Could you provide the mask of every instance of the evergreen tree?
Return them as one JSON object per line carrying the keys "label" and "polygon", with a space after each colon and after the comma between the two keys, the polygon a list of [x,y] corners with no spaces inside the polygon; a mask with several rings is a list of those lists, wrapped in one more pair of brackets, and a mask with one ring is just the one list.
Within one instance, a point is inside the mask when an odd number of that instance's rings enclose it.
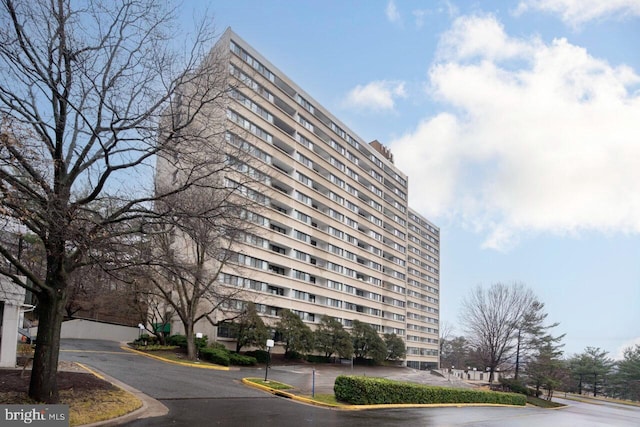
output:
{"label": "evergreen tree", "polygon": [[629,400],[640,401],[640,344],[633,347],[625,348],[623,360],[619,361],[617,365],[617,373],[613,376],[613,381],[616,391],[617,397]]}
{"label": "evergreen tree", "polygon": [[[518,379],[521,367],[527,363],[531,357],[539,355],[539,349],[548,345],[552,347],[561,347],[560,341],[564,338],[565,334],[555,337],[550,334],[549,330],[559,325],[559,323],[554,323],[546,326],[544,323],[548,315],[544,310],[544,303],[534,299],[527,308],[522,317],[517,323],[516,340],[515,367],[515,379]],[[552,348],[548,350],[553,353],[557,350]]]}
{"label": "evergreen tree", "polygon": [[575,356],[570,359],[569,363],[571,375],[575,382],[577,382],[577,392],[582,395],[583,389],[589,389],[595,398],[600,393],[604,392],[604,383],[607,377],[611,374],[614,364],[613,360],[606,356],[609,353],[599,348],[587,347],[583,353]]}
{"label": "evergreen tree", "polygon": [[308,353],[313,347],[313,332],[302,320],[298,315],[287,309],[283,309],[280,314],[280,319],[276,325],[276,330],[280,338],[280,341],[284,343],[285,353],[285,357],[290,357],[296,353]]}
{"label": "evergreen tree", "polygon": [[340,321],[330,316],[323,315],[317,328],[314,333],[314,338],[315,348],[329,358],[334,354],[338,354],[341,358],[350,358],[353,354],[353,346],[350,335],[343,327]]}
{"label": "evergreen tree", "polygon": [[384,340],[387,350],[387,355],[386,360],[394,360],[403,359],[406,354],[406,346],[402,338],[395,334],[384,334]]}
{"label": "evergreen tree", "polygon": [[387,351],[385,343],[372,326],[363,322],[354,319],[351,335],[354,349],[354,353],[357,358],[370,358],[377,363],[381,363],[387,358]]}
{"label": "evergreen tree", "polygon": [[535,386],[537,396],[543,387],[547,391],[547,399],[550,400],[553,396],[553,391],[559,387],[567,373],[565,363],[561,358],[563,353],[559,348],[551,339],[543,342],[536,354],[527,365],[526,371],[530,385]]}
{"label": "evergreen tree", "polygon": [[239,353],[242,348],[246,346],[252,346],[262,348],[266,347],[266,341],[269,337],[269,332],[261,317],[258,314],[254,303],[250,302],[246,304],[241,316],[231,326],[232,333],[236,338],[236,352]]}

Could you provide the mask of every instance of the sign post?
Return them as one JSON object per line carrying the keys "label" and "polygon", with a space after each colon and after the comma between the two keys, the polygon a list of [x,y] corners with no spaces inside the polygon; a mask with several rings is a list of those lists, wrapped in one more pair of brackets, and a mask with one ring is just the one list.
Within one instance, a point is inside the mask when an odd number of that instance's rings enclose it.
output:
{"label": "sign post", "polygon": [[266,342],[267,350],[267,360],[265,368],[265,382],[267,382],[269,365],[270,361],[270,351],[273,346],[274,348],[274,340],[270,339],[269,338]]}
{"label": "sign post", "polygon": [[[199,360],[199,349],[198,342],[196,341],[194,343],[196,350],[196,360]],[[203,333],[198,332],[195,335],[196,340],[203,338]]]}

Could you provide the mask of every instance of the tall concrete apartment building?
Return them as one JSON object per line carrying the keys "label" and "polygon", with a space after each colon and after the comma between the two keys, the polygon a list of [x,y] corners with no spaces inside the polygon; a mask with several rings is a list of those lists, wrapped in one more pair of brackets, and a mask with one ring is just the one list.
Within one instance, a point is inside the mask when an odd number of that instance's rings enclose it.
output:
{"label": "tall concrete apartment building", "polygon": [[[220,281],[228,283],[250,283],[249,288],[259,295],[257,309],[269,324],[274,324],[280,311],[286,307],[296,313],[313,329],[323,314],[336,317],[348,330],[356,318],[371,325],[380,333],[395,333],[405,340],[407,348],[406,365],[413,368],[428,369],[438,367],[439,279],[439,229],[408,206],[408,177],[394,165],[392,153],[377,141],[366,143],[231,30],[227,29],[214,48],[225,51],[230,77],[237,87],[230,98],[226,115],[229,122],[227,139],[242,140],[256,148],[272,189],[261,214],[260,244],[242,246],[243,278],[231,270],[220,275]],[[206,332],[224,340],[224,328]]]}

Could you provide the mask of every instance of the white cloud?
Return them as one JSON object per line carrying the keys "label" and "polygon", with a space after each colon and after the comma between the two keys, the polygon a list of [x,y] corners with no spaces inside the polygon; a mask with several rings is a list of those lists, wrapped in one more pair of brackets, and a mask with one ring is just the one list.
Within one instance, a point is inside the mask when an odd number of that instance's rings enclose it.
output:
{"label": "white cloud", "polygon": [[441,40],[438,61],[432,65],[429,74],[429,94],[451,108],[450,112],[424,119],[413,131],[390,143],[397,165],[410,176],[412,206],[431,218],[453,216],[487,234],[484,245],[496,249],[510,248],[521,234],[544,232],[563,234],[591,230],[640,234],[640,169],[636,166],[640,153],[640,92],[632,92],[640,83],[640,76],[628,66],[613,66],[589,54],[585,49],[561,39],[546,44],[537,39],[515,39],[506,34],[503,27],[491,16],[459,17]]}
{"label": "white cloud", "polygon": [[439,60],[457,60],[481,58],[490,60],[511,59],[522,57],[531,57],[540,42],[536,40],[531,41],[512,39],[505,33],[503,25],[490,15],[485,16],[463,16],[455,20],[451,29],[444,34],[441,38],[437,54]]}
{"label": "white cloud", "polygon": [[415,18],[415,24],[417,28],[421,28],[424,26],[424,22],[425,16],[427,16],[430,12],[429,10],[425,10],[417,9],[412,11],[412,14]]}
{"label": "white cloud", "polygon": [[346,101],[347,106],[359,109],[376,111],[387,110],[393,110],[395,104],[394,99],[406,97],[405,86],[403,82],[379,81],[375,81],[363,86],[358,85],[348,93]]}
{"label": "white cloud", "polygon": [[401,16],[393,0],[390,0],[387,5],[385,12],[388,20],[393,23],[400,23],[401,21]]}
{"label": "white cloud", "polygon": [[620,360],[624,359],[624,351],[628,348],[633,348],[637,345],[639,345],[640,347],[640,337],[636,338],[628,341],[621,345],[617,350],[615,354],[611,355],[615,360]]}
{"label": "white cloud", "polygon": [[458,8],[452,1],[448,0],[442,0],[442,5],[439,10],[441,12],[446,13],[451,19],[459,14],[459,10]]}
{"label": "white cloud", "polygon": [[578,27],[587,22],[601,18],[614,17],[640,16],[640,2],[637,0],[523,0],[519,4],[515,14],[519,14],[531,9],[559,14],[563,22],[574,27]]}
{"label": "white cloud", "polygon": [[445,15],[451,19],[455,18],[459,14],[459,10],[457,6],[449,0],[440,0],[436,8],[432,9],[415,9],[411,12],[415,19],[415,24],[416,28],[422,28],[424,25],[425,18],[430,15],[441,14]]}

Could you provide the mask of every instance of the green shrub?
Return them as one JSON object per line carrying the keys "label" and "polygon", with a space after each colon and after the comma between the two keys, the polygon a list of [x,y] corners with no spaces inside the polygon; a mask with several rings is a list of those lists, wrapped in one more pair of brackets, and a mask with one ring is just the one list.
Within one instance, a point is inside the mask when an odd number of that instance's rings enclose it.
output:
{"label": "green shrub", "polygon": [[290,350],[289,352],[284,354],[285,359],[290,360],[300,360],[304,359],[304,358],[303,354],[297,351]]}
{"label": "green shrub", "polygon": [[148,352],[159,351],[168,351],[175,350],[179,347],[175,346],[171,346],[165,345],[156,344],[152,345],[145,346],[141,345],[134,345],[135,350],[136,349],[141,350]]}
{"label": "green shrub", "polygon": [[495,392],[467,389],[459,389],[442,387],[428,386],[418,384],[395,381],[379,378],[351,376],[337,376],[334,385],[334,392],[337,400],[355,405],[380,404],[422,404],[445,403],[482,403],[516,405],[524,406],[526,402],[526,397],[520,394]]}
{"label": "green shrub", "polygon": [[213,342],[208,345],[209,348],[213,348],[225,351],[229,351],[225,345],[219,342]]}
{"label": "green shrub", "polygon": [[257,364],[257,361],[255,357],[254,357],[243,355],[236,353],[230,353],[229,356],[229,360],[231,365],[246,366],[253,366]]}
{"label": "green shrub", "polygon": [[306,360],[311,363],[319,363],[317,364],[324,363],[329,363],[331,362],[331,358],[323,356],[317,355],[306,355]]}
{"label": "green shrub", "polygon": [[187,339],[185,335],[172,335],[167,338],[167,344],[177,346],[181,348],[187,348]]}
{"label": "green shrub", "polygon": [[253,351],[249,351],[244,354],[251,357],[253,357],[256,359],[258,363],[266,363],[268,359],[268,352],[264,350],[255,350]]}
{"label": "green shrub", "polygon": [[201,350],[202,349],[206,347],[207,347],[208,340],[208,336],[204,334],[203,338],[195,338],[195,342],[197,349]]}
{"label": "green shrub", "polygon": [[201,359],[208,361],[212,363],[224,366],[229,366],[230,362],[229,352],[220,349],[207,347],[200,350],[199,354]]}
{"label": "green shrub", "polygon": [[374,366],[378,364],[375,360],[366,358],[355,357],[357,358],[354,358],[354,365],[365,366]]}
{"label": "green shrub", "polygon": [[536,390],[528,387],[524,382],[511,378],[501,378],[500,382],[505,390],[521,394],[528,396],[538,397],[541,393],[541,391],[536,392]]}
{"label": "green shrub", "polygon": [[[167,338],[167,344],[170,345],[177,346],[183,349],[187,349],[187,336],[178,334],[176,335],[172,335]],[[203,338],[195,338],[195,342],[197,349],[201,350],[207,346],[208,336],[205,335]]]}
{"label": "green shrub", "polygon": [[155,345],[158,343],[158,337],[147,334],[143,334],[138,338],[133,341],[133,344],[138,346]]}

